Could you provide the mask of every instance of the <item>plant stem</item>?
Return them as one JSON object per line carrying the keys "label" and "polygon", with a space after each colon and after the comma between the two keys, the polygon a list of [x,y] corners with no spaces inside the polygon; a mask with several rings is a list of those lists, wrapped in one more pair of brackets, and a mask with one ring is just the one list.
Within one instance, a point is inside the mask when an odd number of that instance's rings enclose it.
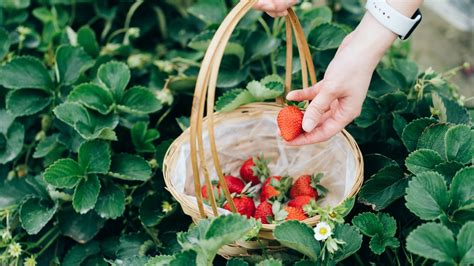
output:
{"label": "plant stem", "polygon": [[259,16],[258,21],[264,30],[267,34],[267,35],[272,36],[271,30],[270,29],[268,25],[265,20],[261,17],[260,18]]}
{"label": "plant stem", "polygon": [[265,65],[265,61],[264,63],[263,59],[258,60],[260,61],[262,68],[264,72],[265,76],[268,75],[268,71]]}
{"label": "plant stem", "polygon": [[28,249],[32,249],[37,247],[44,241],[52,234],[55,233],[59,233],[59,231],[57,227],[53,227],[36,242],[29,246],[28,245]]}
{"label": "plant stem", "polygon": [[364,266],[364,264],[362,260],[358,254],[356,253],[354,253],[354,257],[359,265]]}
{"label": "plant stem", "polygon": [[46,245],[37,253],[36,254],[37,257],[39,257],[45,250],[49,248],[49,246],[55,242],[60,235],[60,233],[58,230],[56,233]]}
{"label": "plant stem", "polygon": [[124,46],[129,44],[129,39],[128,30],[130,27],[131,19],[133,15],[140,6],[140,5],[144,3],[144,1],[142,0],[138,0],[140,1],[137,1],[133,4],[132,5],[129,10],[126,17],[125,24],[124,28],[126,33],[125,33],[123,41]]}

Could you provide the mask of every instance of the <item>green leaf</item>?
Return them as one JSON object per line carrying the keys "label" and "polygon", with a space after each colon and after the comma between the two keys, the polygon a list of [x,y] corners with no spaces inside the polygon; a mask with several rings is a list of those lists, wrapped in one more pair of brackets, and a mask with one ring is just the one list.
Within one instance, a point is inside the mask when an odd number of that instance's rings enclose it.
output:
{"label": "green leaf", "polygon": [[457,249],[453,234],[448,228],[443,225],[434,223],[425,223],[415,229],[408,235],[406,247],[410,252],[420,256],[442,262],[449,262],[454,263],[457,255]]}
{"label": "green leaf", "polygon": [[392,68],[384,68],[378,67],[376,70],[377,74],[381,77],[381,79],[394,88],[401,89],[406,88],[407,86],[405,78],[401,73],[396,70]]}
{"label": "green leaf", "polygon": [[280,44],[280,40],[274,37],[259,31],[254,31],[248,38],[249,41],[245,45],[245,49],[247,57],[246,61],[248,62],[263,58],[263,57],[268,55],[276,51]]}
{"label": "green leaf", "polygon": [[44,175],[44,180],[48,183],[56,187],[61,188],[71,188],[75,186],[84,176],[83,170],[77,162],[71,159],[60,159],[51,165],[45,170]]}
{"label": "green leaf", "polygon": [[271,258],[273,259],[267,259],[260,262],[255,265],[257,266],[283,266],[282,261],[278,260]]}
{"label": "green leaf", "polygon": [[237,258],[233,258],[229,260],[228,260],[226,264],[226,266],[249,266],[248,262],[247,262],[242,259]]}
{"label": "green leaf", "polygon": [[78,214],[71,208],[63,210],[58,213],[59,223],[59,227],[64,235],[69,237],[73,239],[79,243],[85,243],[91,240],[99,231],[103,227],[105,220],[100,217],[94,212],[90,211],[85,214]]}
{"label": "green leaf", "polygon": [[459,105],[456,101],[442,97],[444,105],[446,108],[447,122],[457,124],[470,124],[471,118],[469,114],[467,109],[464,107]]}
{"label": "green leaf", "polygon": [[418,66],[415,62],[408,59],[400,58],[394,58],[392,60],[395,70],[402,74],[405,79],[406,83],[406,84],[410,85],[414,83],[416,81],[418,74],[419,71]]}
{"label": "green leaf", "polygon": [[336,262],[340,262],[353,254],[359,250],[362,244],[362,236],[355,226],[351,226],[348,224],[336,224],[333,234],[334,238],[345,242],[334,254],[334,259]]}
{"label": "green leaf", "polygon": [[37,234],[51,219],[55,213],[57,209],[58,205],[54,204],[47,200],[38,198],[29,198],[22,203],[20,207],[19,213],[20,221],[22,226],[30,235]]}
{"label": "green leaf", "polygon": [[195,265],[200,265],[198,264],[197,263],[197,255],[195,251],[193,250],[185,250],[187,251],[182,251],[172,256],[164,255],[152,257],[145,265],[146,266],[166,265],[173,266]]}
{"label": "green leaf", "polygon": [[76,187],[74,191],[72,204],[76,212],[83,214],[94,208],[98,197],[101,185],[97,175],[88,175],[87,177],[82,179]]}
{"label": "green leaf", "polygon": [[8,118],[8,115],[2,115],[7,112],[0,111],[0,121],[6,125],[10,124],[8,128],[7,128],[2,125],[0,127],[1,131],[5,130],[4,132],[0,132],[0,164],[5,164],[15,159],[19,155],[22,150],[24,141],[25,131],[23,124],[17,122],[13,122],[13,119]]}
{"label": "green leaf", "polygon": [[444,158],[446,158],[446,153],[444,140],[447,132],[450,127],[446,124],[436,124],[428,127],[424,130],[418,141],[417,149],[430,149],[435,151]]}
{"label": "green leaf", "polygon": [[106,89],[96,84],[90,83],[84,83],[77,86],[72,90],[68,96],[67,100],[71,102],[77,102],[89,108],[97,111],[102,114],[108,114],[113,109],[114,105],[114,101],[113,97],[110,92]]}
{"label": "green leaf", "polygon": [[217,111],[228,112],[233,110],[245,104],[257,101],[248,90],[240,89],[234,89],[226,92],[216,100],[216,109]]}
{"label": "green leaf", "polygon": [[388,93],[378,98],[377,97],[377,102],[379,105],[381,109],[381,113],[387,114],[385,115],[389,117],[391,117],[390,113],[394,113],[401,112],[405,111],[408,105],[408,101],[407,96],[406,94],[400,91],[396,91],[394,92]]}
{"label": "green leaf", "polygon": [[354,217],[352,221],[354,225],[358,227],[364,235],[371,237],[369,245],[370,249],[376,254],[380,255],[384,252],[387,247],[394,248],[399,247],[399,242],[394,236],[396,232],[396,224],[395,219],[388,214],[384,213],[379,213],[376,215],[373,213],[365,212]]}
{"label": "green leaf", "polygon": [[97,138],[102,137],[104,132],[111,131],[117,126],[118,122],[118,116],[112,113],[108,115],[102,115],[92,110],[88,110],[79,104],[78,103],[66,102],[56,107],[53,111],[57,118],[74,128],[84,139],[93,139]]}
{"label": "green leaf", "polygon": [[92,57],[96,58],[99,54],[100,49],[96,39],[95,32],[88,26],[83,26],[78,30],[77,35],[77,41],[80,46],[82,46],[85,51]]}
{"label": "green leaf", "polygon": [[6,101],[6,106],[9,111],[13,114],[17,116],[22,116],[31,115],[36,113],[42,110],[46,107],[51,103],[52,98],[50,94],[44,91],[35,89],[21,89],[17,90],[10,91],[7,96]]}
{"label": "green leaf", "polygon": [[150,178],[152,173],[150,165],[142,157],[135,155],[122,153],[113,155],[110,173],[113,176],[125,180],[145,181]]}
{"label": "green leaf", "polygon": [[144,256],[148,249],[152,246],[154,246],[153,242],[150,240],[149,236],[144,233],[133,233],[129,234],[124,234],[120,237],[116,253],[117,258],[127,258],[135,256]]}
{"label": "green leaf", "polygon": [[346,29],[340,25],[328,23],[324,23],[316,27],[310,32],[308,37],[308,41],[317,51],[321,51],[331,49],[335,49],[339,47],[345,37],[348,33]]}
{"label": "green leaf", "polygon": [[161,103],[150,90],[144,87],[138,86],[134,86],[125,92],[123,96],[122,100],[118,106],[117,105],[118,109],[124,112],[141,115],[141,114],[145,114],[152,113],[159,111],[162,107]]}
{"label": "green leaf", "polygon": [[384,168],[388,166],[398,166],[398,163],[394,160],[388,157],[381,154],[375,153],[371,154],[368,154],[364,156],[364,174],[367,176],[371,176]]}
{"label": "green leaf", "polygon": [[99,67],[98,71],[97,76],[100,82],[111,91],[113,95],[116,102],[120,102],[122,98],[123,93],[126,87],[130,80],[130,71],[127,65],[121,62],[114,61],[103,64]]}
{"label": "green leaf", "polygon": [[374,210],[378,211],[385,208],[395,201],[403,196],[409,180],[405,177],[403,172],[398,165],[389,165],[384,168],[375,174],[368,180],[363,185],[359,194],[359,201],[364,204],[371,206]]}
{"label": "green leaf", "polygon": [[162,203],[162,198],[157,194],[153,194],[146,197],[143,201],[140,206],[139,213],[139,217],[141,221],[144,225],[148,227],[152,227],[157,225],[165,218],[174,213],[177,208],[176,203],[171,204],[172,210],[163,210]]}
{"label": "green leaf", "polygon": [[273,233],[275,239],[279,241],[283,245],[290,248],[295,250],[309,257],[314,261],[318,259],[321,248],[320,245],[314,237],[314,233],[312,229],[305,224],[301,223],[297,221],[289,221],[282,223],[276,227]]}
{"label": "green leaf", "polygon": [[474,156],[474,131],[469,126],[463,125],[456,125],[448,129],[446,133],[444,141],[445,143],[446,155],[447,159],[451,161],[455,161],[463,163],[468,163],[473,160]]}
{"label": "green leaf", "polygon": [[436,120],[429,118],[422,118],[411,121],[405,128],[402,133],[402,141],[409,151],[414,151],[416,148],[418,141],[419,138],[427,127],[437,122],[436,121]]}
{"label": "green leaf", "polygon": [[8,32],[5,29],[1,28],[0,29],[0,60],[2,60],[9,51],[11,45]]}
{"label": "green leaf", "polygon": [[408,170],[414,174],[419,174],[423,172],[428,171],[434,170],[435,166],[443,162],[443,160],[439,154],[435,151],[427,149],[420,149],[413,152],[406,158],[405,163]]}
{"label": "green leaf", "polygon": [[15,116],[11,113],[4,109],[0,109],[0,133],[1,133],[5,135],[7,134],[10,127],[13,123],[15,120]]}
{"label": "green leaf", "polygon": [[261,101],[272,99],[276,98],[284,93],[284,87],[283,80],[279,76],[275,75],[271,75],[266,77],[259,82],[257,81],[252,81],[248,83],[247,88],[248,90],[256,100]]}
{"label": "green leaf", "polygon": [[400,139],[402,136],[403,130],[407,125],[408,124],[405,118],[399,114],[397,113],[392,113],[393,119],[393,127],[397,134]]}
{"label": "green leaf", "polygon": [[406,202],[406,207],[412,212],[422,219],[425,220],[433,220],[438,218],[445,213],[449,203],[449,196],[444,178],[439,173],[428,171],[429,172],[424,172],[416,176],[410,181],[407,189],[405,198]]}
{"label": "green leaf", "polygon": [[224,19],[227,14],[227,8],[225,2],[218,0],[197,0],[188,10],[188,12],[203,21],[208,24],[219,24]]}
{"label": "green leaf", "polygon": [[9,9],[22,9],[26,8],[30,6],[30,0],[2,0],[4,1],[0,2],[0,6]]}
{"label": "green leaf", "polygon": [[354,122],[358,126],[362,128],[366,128],[374,124],[378,121],[380,114],[380,108],[376,101],[372,98],[371,97],[367,97],[364,102],[360,116],[356,118]]}
{"label": "green leaf", "polygon": [[151,152],[151,153],[156,151],[155,144],[154,146],[153,141],[159,138],[160,134],[156,129],[148,129],[148,122],[138,122],[134,124],[131,130],[131,138],[134,145],[136,151],[144,153],[147,152]]}
{"label": "green leaf", "polygon": [[86,53],[82,47],[74,47],[70,45],[62,45],[57,49],[56,54],[56,73],[58,81],[63,85],[70,85],[74,83],[79,77],[85,71],[93,66],[94,60]]}
{"label": "green leaf", "polygon": [[461,258],[460,265],[470,265],[474,264],[474,221],[469,221],[464,224],[460,230],[457,236],[457,245],[459,257]]}
{"label": "green leaf", "polygon": [[4,65],[0,69],[0,85],[6,88],[13,89],[17,89],[26,88],[30,89],[34,88],[38,89],[51,90],[53,86],[50,74],[42,62],[35,58],[27,56],[20,57],[16,57]]}
{"label": "green leaf", "polygon": [[125,209],[125,195],[123,191],[117,186],[115,184],[109,183],[104,188],[103,186],[101,190],[95,206],[95,210],[101,217],[114,219],[121,216]]}
{"label": "green leaf", "polygon": [[460,163],[452,161],[453,162],[444,162],[435,166],[434,170],[439,173],[443,175],[448,182],[449,184],[450,182],[456,173],[456,172],[462,168],[463,168],[463,165]]}
{"label": "green leaf", "polygon": [[8,209],[8,208],[21,203],[23,199],[29,196],[35,196],[37,191],[24,179],[14,179],[4,183],[0,183],[0,209]]}
{"label": "green leaf", "polygon": [[165,155],[167,151],[173,142],[173,140],[169,139],[168,140],[162,141],[157,147],[155,155],[155,158],[158,164],[158,166],[161,170],[163,167],[163,163]]}
{"label": "green leaf", "polygon": [[217,82],[217,87],[222,88],[233,88],[237,86],[247,79],[245,78],[248,77],[250,71],[250,67],[247,65],[242,68],[238,69],[235,69],[235,67],[228,69],[230,68],[221,67],[219,71]]}
{"label": "green leaf", "polygon": [[91,241],[91,242],[84,244],[79,244],[72,247],[65,255],[61,265],[66,266],[77,266],[82,265],[85,260],[89,257],[100,253],[100,244],[96,241]]}
{"label": "green leaf", "polygon": [[108,173],[111,163],[111,154],[109,146],[105,141],[97,140],[93,140],[85,142],[80,146],[79,150],[78,159],[79,165],[83,168],[86,173],[100,173],[104,174]]}
{"label": "green leaf", "polygon": [[450,204],[453,209],[456,209],[469,204],[474,198],[474,186],[471,184],[474,184],[474,167],[472,166],[463,169],[456,173],[456,174],[452,180],[450,191],[451,204]]}

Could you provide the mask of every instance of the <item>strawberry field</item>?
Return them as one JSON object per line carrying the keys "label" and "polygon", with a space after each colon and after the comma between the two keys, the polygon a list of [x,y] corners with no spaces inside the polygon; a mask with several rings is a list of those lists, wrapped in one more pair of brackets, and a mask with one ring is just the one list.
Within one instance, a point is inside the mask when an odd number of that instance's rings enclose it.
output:
{"label": "strawberry field", "polygon": [[[175,139],[190,126],[190,117],[196,80],[204,54],[219,25],[238,0],[91,1],[87,0],[2,0],[0,4],[0,265],[267,265],[474,265],[474,132],[472,124],[473,111],[464,106],[465,100],[450,79],[469,64],[446,70],[422,69],[410,58],[410,42],[396,41],[375,70],[361,115],[346,128],[360,146],[364,161],[364,181],[358,194],[332,208],[318,204],[327,191],[321,184],[325,177],[316,172],[302,178],[300,187],[263,167],[258,153],[253,158],[260,171],[245,170],[231,182],[233,193],[250,192],[279,203],[260,207],[258,220],[234,214],[203,220],[195,225],[165,187],[163,163],[166,151]],[[285,57],[285,18],[274,19],[255,10],[245,16],[231,36],[219,70],[215,109],[224,113],[253,102],[273,102],[284,93]],[[294,9],[301,22],[310,47],[319,81],[343,39],[358,23],[365,11],[360,1],[330,0],[327,6],[314,6],[308,2],[299,3]],[[229,258],[218,255],[220,248],[238,241],[252,241],[261,246],[248,256]],[[257,235],[263,224],[274,224],[273,237],[282,248],[273,251]],[[300,63],[295,51],[293,63],[293,88],[301,85]],[[320,217],[314,228],[300,221],[314,216]],[[251,189],[256,183],[265,183],[262,192]],[[229,203],[222,200],[219,207],[231,210]],[[213,193],[219,196],[219,184],[214,183]],[[254,209],[246,211],[247,216],[257,216]]]}

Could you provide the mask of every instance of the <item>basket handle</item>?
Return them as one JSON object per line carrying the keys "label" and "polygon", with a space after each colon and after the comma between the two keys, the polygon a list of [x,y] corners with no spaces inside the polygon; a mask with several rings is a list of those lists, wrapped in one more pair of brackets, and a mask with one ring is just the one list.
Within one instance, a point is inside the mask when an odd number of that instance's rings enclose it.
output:
{"label": "basket handle", "polygon": [[[190,120],[190,148],[195,194],[200,215],[203,219],[207,216],[204,208],[200,185],[200,169],[201,167],[205,183],[214,216],[218,216],[217,206],[209,176],[204,149],[202,126],[204,113],[204,108],[207,93],[207,125],[212,158],[216,172],[219,178],[219,182],[232,211],[236,213],[236,209],[224,178],[218,156],[214,133],[214,108],[215,92],[219,68],[224,52],[226,45],[229,40],[232,33],[238,23],[246,13],[247,13],[258,0],[248,0],[239,2],[226,17],[216,32],[210,43],[203,59],[199,73],[197,78]],[[285,85],[285,92],[291,91],[292,57],[292,48],[291,29],[293,29],[300,56],[300,61],[302,68],[302,75],[303,87],[308,87],[308,78],[307,74],[309,69],[310,77],[312,84],[316,83],[316,77],[313,63],[309,48],[301,26],[293,10],[289,9],[286,19],[287,47],[287,51]]]}

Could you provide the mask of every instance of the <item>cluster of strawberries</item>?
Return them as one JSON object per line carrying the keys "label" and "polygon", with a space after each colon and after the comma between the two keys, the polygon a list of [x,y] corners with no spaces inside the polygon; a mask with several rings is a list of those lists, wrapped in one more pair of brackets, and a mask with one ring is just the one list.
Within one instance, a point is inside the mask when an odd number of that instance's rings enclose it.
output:
{"label": "cluster of strawberries", "polygon": [[[308,218],[308,213],[312,213],[310,209],[316,207],[316,201],[323,196],[326,190],[319,182],[323,174],[311,175],[303,175],[297,178],[293,184],[293,178],[286,176],[271,176],[266,161],[261,157],[248,158],[240,168],[240,178],[229,175],[224,176],[224,179],[232,196],[237,212],[249,218],[253,217],[260,220],[263,224],[277,223],[287,220],[303,220]],[[219,206],[231,211],[230,204],[226,201],[223,190],[216,180],[212,185],[213,194],[216,201]],[[206,201],[209,200],[209,196],[206,185],[203,185],[201,191],[203,197]]]}

